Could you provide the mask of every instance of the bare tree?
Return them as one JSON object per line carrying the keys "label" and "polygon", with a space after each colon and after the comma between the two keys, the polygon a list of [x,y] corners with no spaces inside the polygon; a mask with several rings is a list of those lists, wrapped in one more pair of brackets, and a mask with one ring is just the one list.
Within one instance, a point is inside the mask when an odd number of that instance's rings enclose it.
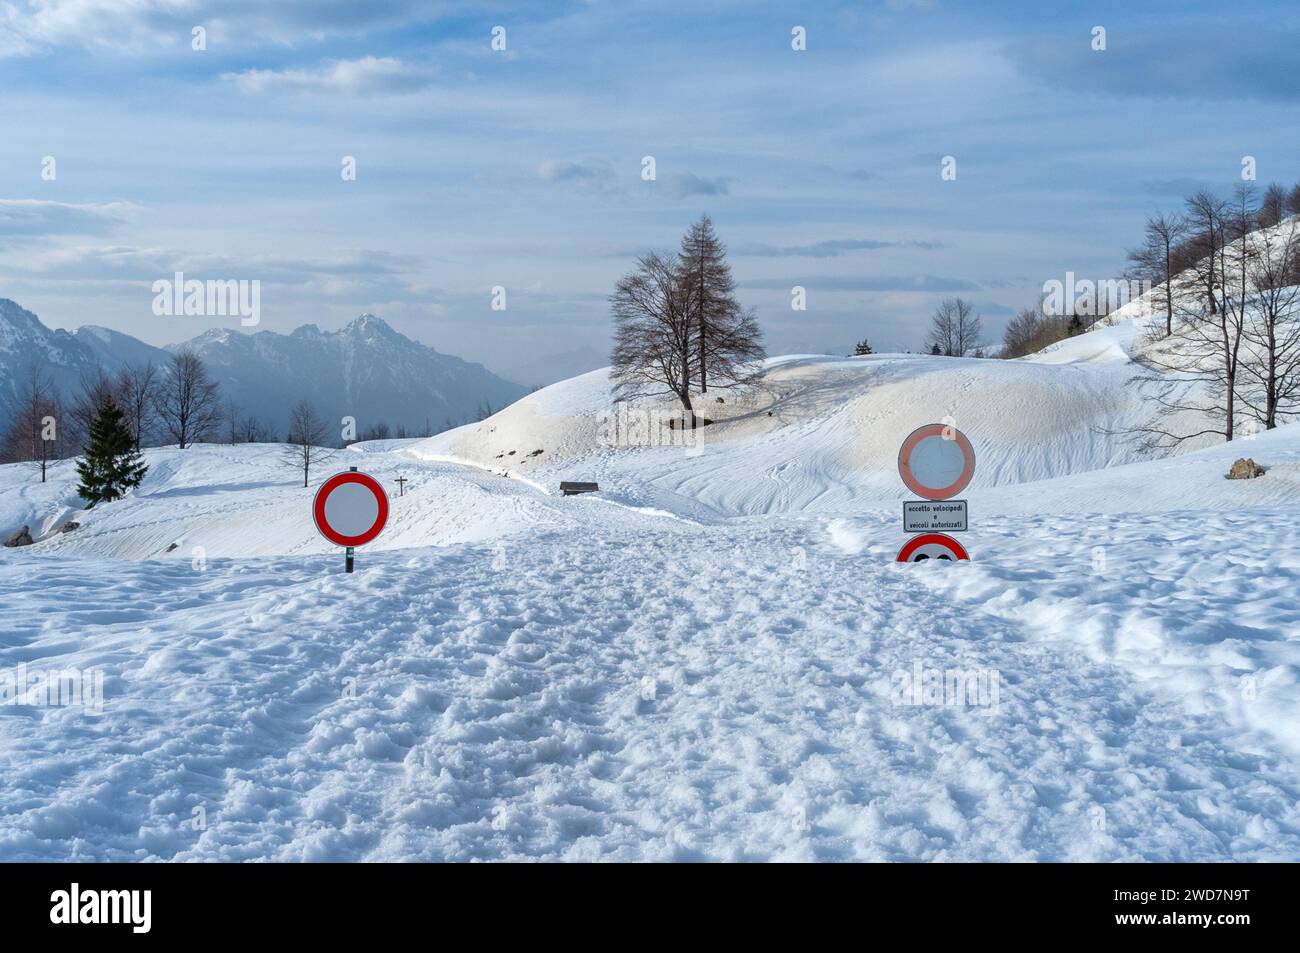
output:
{"label": "bare tree", "polygon": [[1243,332],[1248,349],[1240,365],[1244,386],[1239,389],[1240,399],[1249,412],[1268,429],[1275,429],[1283,416],[1300,411],[1300,288],[1293,281],[1300,259],[1300,232],[1294,219],[1281,234],[1265,231],[1256,235],[1256,253],[1249,266],[1249,316]]}
{"label": "bare tree", "polygon": [[193,443],[204,439],[215,429],[222,416],[218,385],[210,379],[201,359],[194,352],[187,349],[174,354],[159,383],[154,405],[167,432],[180,449],[185,449]]}
{"label": "bare tree", "polygon": [[105,399],[118,404],[118,383],[105,372],[101,366],[96,366],[93,371],[83,372],[80,379],[79,394],[67,409],[67,428],[71,446],[78,452],[83,451],[88,444],[92,423]]}
{"label": "bare tree", "polygon": [[304,489],[309,485],[310,469],[333,454],[321,445],[327,433],[327,425],[309,402],[304,400],[299,402],[291,409],[285,454],[289,463],[302,469]]}
{"label": "bare tree", "polygon": [[[1235,434],[1238,379],[1249,295],[1247,282],[1252,255],[1250,234],[1255,215],[1252,190],[1247,184],[1238,188],[1231,204],[1202,192],[1187,200],[1195,249],[1208,252],[1187,270],[1194,292],[1178,296],[1177,308],[1183,320],[1164,346],[1143,358],[1149,370],[1134,380],[1152,395],[1157,408],[1154,422],[1138,430],[1147,449],[1167,452],[1187,440],[1216,433],[1231,441]],[[1197,422],[1187,429],[1177,422],[1190,417]],[[1205,426],[1199,421],[1218,421]]]}
{"label": "bare tree", "polygon": [[63,424],[58,392],[53,380],[44,371],[39,363],[33,363],[26,370],[20,382],[13,409],[13,418],[5,435],[5,456],[12,461],[30,463],[39,474],[41,483],[46,482],[50,464],[58,458],[59,432]]}
{"label": "bare tree", "polygon": [[1300,183],[1297,183],[1287,194],[1286,204],[1285,208],[1288,215],[1300,215]]}
{"label": "bare tree", "polygon": [[694,413],[690,390],[695,352],[694,322],[690,312],[689,291],[682,281],[676,261],[652,252],[641,257],[635,269],[619,280],[610,299],[612,313],[616,323],[614,348],[611,357],[615,396],[624,399],[668,392],[676,396],[694,422]]}
{"label": "bare tree", "polygon": [[927,342],[933,352],[937,346],[938,353],[948,356],[964,357],[979,346],[982,332],[982,319],[974,310],[972,305],[963,299],[954,297],[943,299],[932,316]]}
{"label": "bare tree", "polygon": [[1261,228],[1269,228],[1280,223],[1287,214],[1287,193],[1284,187],[1275,182],[1269,185],[1261,198],[1258,216],[1258,223]]}
{"label": "bare tree", "polygon": [[231,399],[226,399],[222,409],[222,421],[226,439],[229,444],[233,445],[240,442],[241,426],[240,407]]}
{"label": "bare tree", "polygon": [[116,385],[118,406],[122,409],[125,422],[131,432],[135,451],[140,451],[156,420],[154,406],[158,381],[158,370],[151,361],[141,365],[124,366],[118,373]]}
{"label": "bare tree", "polygon": [[273,440],[273,436],[265,425],[253,415],[247,415],[240,420],[239,433],[241,442],[248,443],[259,443]]}
{"label": "bare tree", "polygon": [[1129,260],[1136,266],[1138,277],[1150,280],[1156,289],[1158,298],[1165,311],[1165,336],[1172,335],[1175,291],[1173,287],[1175,277],[1179,270],[1176,264],[1176,251],[1187,233],[1187,223],[1181,216],[1161,214],[1146,219],[1144,244],[1128,253]]}

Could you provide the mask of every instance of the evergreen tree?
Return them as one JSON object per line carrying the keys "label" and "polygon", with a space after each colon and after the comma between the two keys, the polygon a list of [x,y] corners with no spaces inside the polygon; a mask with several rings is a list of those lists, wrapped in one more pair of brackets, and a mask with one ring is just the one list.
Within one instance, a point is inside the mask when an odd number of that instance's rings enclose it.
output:
{"label": "evergreen tree", "polygon": [[82,458],[77,462],[77,471],[80,478],[79,495],[88,501],[87,509],[100,502],[117,500],[129,489],[140,484],[147,469],[139,453],[134,447],[134,438],[124,419],[122,411],[112,399],[106,396],[99,403],[90,424],[88,443]]}
{"label": "evergreen tree", "polygon": [[854,353],[853,356],[865,356],[873,353],[872,349],[867,339],[864,338],[855,345]]}

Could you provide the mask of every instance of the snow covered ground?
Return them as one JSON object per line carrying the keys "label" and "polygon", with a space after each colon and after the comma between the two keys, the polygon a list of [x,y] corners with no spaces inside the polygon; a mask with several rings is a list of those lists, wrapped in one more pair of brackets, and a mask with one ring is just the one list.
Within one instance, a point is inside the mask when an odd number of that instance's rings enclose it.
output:
{"label": "snow covered ground", "polygon": [[[482,423],[424,441],[389,441],[342,452],[304,489],[272,445],[150,451],[150,476],[128,500],[73,512],[70,470],[41,487],[23,466],[0,467],[0,531],[30,524],[37,545],[0,551],[0,669],[103,671],[103,708],[0,705],[0,859],[365,859],[1284,860],[1300,855],[1300,598],[1300,425],[1154,462],[1112,434],[1148,412],[1127,382],[1136,324],[1121,321],[1023,361],[1001,362],[907,356],[774,359],[761,391],[717,406],[702,445],[642,447],[615,428],[603,371],[544,389]],[[902,564],[897,445],[913,427],[948,416],[971,437],[981,458],[971,490],[970,564]],[[321,477],[352,463],[382,479],[393,494],[389,530],[342,575],[342,555],[315,535],[308,504]],[[1246,454],[1270,469],[1262,479],[1225,481],[1230,461]],[[601,494],[560,498],[559,479],[598,479]],[[52,533],[69,517],[84,524],[69,534]]]}

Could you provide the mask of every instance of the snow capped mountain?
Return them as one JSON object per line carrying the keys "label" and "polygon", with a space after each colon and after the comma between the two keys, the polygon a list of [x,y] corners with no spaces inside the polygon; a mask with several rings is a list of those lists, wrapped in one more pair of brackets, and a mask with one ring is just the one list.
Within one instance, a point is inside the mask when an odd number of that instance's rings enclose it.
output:
{"label": "snow capped mountain", "polygon": [[289,408],[299,400],[310,400],[325,419],[332,422],[344,416],[356,417],[359,433],[382,421],[395,428],[402,424],[415,433],[472,420],[488,405],[495,411],[523,395],[526,390],[491,373],[481,366],[438,351],[405,337],[375,315],[363,314],[335,333],[307,324],[288,334],[265,331],[251,334],[215,327],[186,342],[161,349],[107,328],[86,325],[73,333],[46,328],[35,315],[7,299],[0,299],[0,370],[5,384],[0,389],[0,412],[15,398],[24,371],[35,359],[65,395],[78,393],[82,378],[100,367],[112,373],[127,364],[164,363],[172,353],[187,347],[200,355],[227,397],[277,432],[284,428]]}

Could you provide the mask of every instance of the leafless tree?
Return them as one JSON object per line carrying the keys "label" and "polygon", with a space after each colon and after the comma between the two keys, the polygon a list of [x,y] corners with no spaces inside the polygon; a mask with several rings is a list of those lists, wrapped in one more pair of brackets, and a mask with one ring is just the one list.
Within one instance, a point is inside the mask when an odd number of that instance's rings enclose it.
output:
{"label": "leafless tree", "polygon": [[1300,261],[1300,228],[1293,219],[1281,233],[1265,231],[1256,236],[1256,253],[1249,265],[1249,315],[1243,331],[1248,346],[1240,367],[1244,386],[1239,388],[1240,399],[1249,412],[1268,429],[1276,429],[1282,417],[1300,411],[1300,289],[1293,280]]}
{"label": "leafless tree", "polygon": [[139,451],[149,436],[156,419],[154,407],[158,382],[158,370],[151,361],[141,365],[124,366],[119,372],[116,380],[117,402],[123,413],[124,420],[131,432],[135,450]]}
{"label": "leafless tree", "polygon": [[1134,263],[1138,277],[1149,280],[1155,288],[1157,298],[1165,313],[1165,335],[1169,336],[1173,332],[1174,298],[1176,293],[1173,287],[1175,277],[1180,270],[1175,264],[1177,257],[1176,252],[1187,231],[1187,221],[1178,215],[1162,214],[1147,218],[1143,245],[1128,253],[1129,260]]}
{"label": "leafless tree", "polygon": [[107,400],[118,403],[118,383],[97,365],[94,369],[81,375],[78,395],[67,408],[67,427],[70,444],[77,453],[83,451],[88,443],[91,425],[101,405]]}
{"label": "leafless tree", "polygon": [[1287,216],[1287,193],[1284,187],[1275,182],[1270,184],[1265,191],[1260,201],[1258,216],[1258,223],[1261,228],[1269,228],[1278,224]]}
{"label": "leafless tree", "polygon": [[154,406],[168,434],[181,450],[210,435],[221,420],[222,413],[218,384],[210,379],[201,359],[193,351],[184,350],[174,353],[159,383]]}
{"label": "leafless tree", "polygon": [[273,436],[265,425],[254,416],[250,414],[241,419],[239,427],[239,435],[242,443],[259,443],[273,440]]}
{"label": "leafless tree", "polygon": [[938,353],[948,356],[963,357],[981,345],[982,320],[970,303],[961,298],[953,297],[942,300],[932,316],[930,330],[926,341],[932,352],[937,347]]}
{"label": "leafless tree", "polygon": [[304,400],[299,402],[291,409],[285,454],[287,461],[293,465],[302,469],[304,488],[308,486],[311,467],[330,457],[333,453],[322,446],[327,430],[327,425],[309,402]]}
{"label": "leafless tree", "polygon": [[[1164,346],[1143,357],[1149,370],[1134,381],[1152,396],[1157,408],[1155,420],[1139,430],[1145,448],[1163,453],[1190,439],[1217,433],[1230,442],[1235,436],[1237,390],[1248,303],[1248,282],[1253,252],[1250,235],[1256,212],[1250,186],[1239,186],[1231,204],[1202,192],[1187,201],[1196,249],[1209,251],[1187,270],[1194,292],[1178,296],[1176,307],[1182,320]],[[1196,424],[1178,424],[1190,417]]]}
{"label": "leafless tree", "polygon": [[1286,208],[1287,215],[1300,215],[1300,183],[1298,183],[1287,193]]}
{"label": "leafless tree", "polygon": [[614,348],[611,357],[615,397],[625,399],[667,392],[676,396],[693,422],[694,414],[691,397],[695,336],[688,289],[681,280],[676,261],[652,252],[641,257],[634,270],[619,280],[610,298],[611,310],[616,323]]}
{"label": "leafless tree", "polygon": [[46,482],[51,463],[58,458],[59,432],[63,425],[59,396],[53,380],[44,371],[39,363],[32,363],[22,375],[13,407],[13,417],[5,434],[5,455],[10,461],[30,463],[39,474],[41,483]]}

